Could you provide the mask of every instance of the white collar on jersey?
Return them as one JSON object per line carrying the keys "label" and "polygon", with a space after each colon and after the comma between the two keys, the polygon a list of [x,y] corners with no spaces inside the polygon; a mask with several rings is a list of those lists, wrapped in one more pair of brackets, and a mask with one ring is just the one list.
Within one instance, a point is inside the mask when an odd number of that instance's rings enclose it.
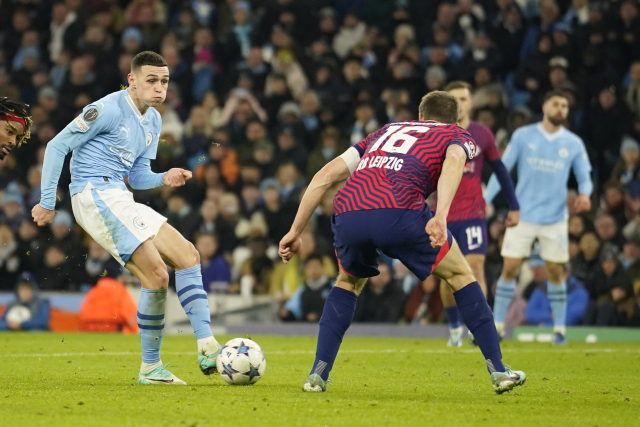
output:
{"label": "white collar on jersey", "polygon": [[554,133],[551,133],[545,130],[542,124],[542,122],[541,122],[537,125],[538,129],[547,140],[551,142],[553,141],[563,134],[566,129],[564,126],[560,126],[560,129]]}
{"label": "white collar on jersey", "polygon": [[131,108],[138,119],[140,121],[141,121],[145,118],[146,114],[144,115],[140,113],[139,109],[138,109],[128,93],[127,93],[125,97],[126,100],[128,104]]}

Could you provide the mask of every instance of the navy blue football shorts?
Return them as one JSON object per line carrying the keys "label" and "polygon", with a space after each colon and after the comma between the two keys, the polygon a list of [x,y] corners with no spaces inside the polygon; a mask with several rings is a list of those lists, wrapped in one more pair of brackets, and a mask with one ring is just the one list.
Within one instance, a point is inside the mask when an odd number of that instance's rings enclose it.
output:
{"label": "navy blue football shorts", "polygon": [[425,231],[426,223],[434,216],[427,207],[421,211],[402,209],[383,209],[346,212],[332,218],[332,228],[334,235],[334,245],[340,268],[348,275],[357,278],[367,278],[379,275],[378,264],[379,250],[388,256],[399,260],[421,280],[426,279],[448,252],[453,242],[452,233],[448,231],[447,243],[439,248],[432,248],[428,234]]}
{"label": "navy blue football shorts", "polygon": [[482,218],[472,219],[452,222],[448,222],[447,227],[457,242],[463,255],[476,254],[486,255],[487,249],[487,242],[488,238],[486,220]]}

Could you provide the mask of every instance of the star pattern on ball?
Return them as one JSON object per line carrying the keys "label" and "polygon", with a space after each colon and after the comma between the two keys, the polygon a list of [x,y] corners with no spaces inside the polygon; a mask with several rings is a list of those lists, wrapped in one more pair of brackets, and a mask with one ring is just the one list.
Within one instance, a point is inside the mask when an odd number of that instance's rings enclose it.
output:
{"label": "star pattern on ball", "polygon": [[244,355],[248,356],[248,352],[250,348],[243,343],[245,342],[241,342],[240,346],[236,347],[238,351],[238,355],[244,354]]}
{"label": "star pattern on ball", "polygon": [[254,379],[253,378],[261,376],[260,375],[259,370],[259,366],[260,365],[256,366],[251,365],[249,371],[245,373],[249,378],[250,381]]}
{"label": "star pattern on ball", "polygon": [[223,369],[221,373],[221,375],[225,375],[229,377],[230,380],[233,380],[232,374],[236,373],[240,372],[232,368],[230,364],[225,364],[223,363],[222,365]]}

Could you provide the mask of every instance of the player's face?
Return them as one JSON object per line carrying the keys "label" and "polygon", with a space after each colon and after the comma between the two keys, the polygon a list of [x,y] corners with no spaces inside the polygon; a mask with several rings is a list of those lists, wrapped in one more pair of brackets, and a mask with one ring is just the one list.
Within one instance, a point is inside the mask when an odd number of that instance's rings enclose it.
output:
{"label": "player's face", "polygon": [[132,75],[133,85],[136,91],[138,98],[145,104],[149,106],[156,106],[165,101],[169,79],[169,72],[168,67],[161,67],[145,65]]}
{"label": "player's face", "polygon": [[459,89],[454,89],[449,92],[453,97],[455,97],[458,103],[458,122],[466,120],[469,116],[469,112],[473,106],[471,95],[468,89],[464,88]]}
{"label": "player's face", "polygon": [[4,159],[8,155],[10,151],[16,147],[17,139],[24,133],[24,128],[22,124],[12,121],[0,121],[0,160]]}
{"label": "player's face", "polygon": [[543,112],[546,119],[554,125],[558,126],[565,122],[568,115],[569,108],[567,99],[563,97],[558,96],[554,96],[547,101],[543,106]]}

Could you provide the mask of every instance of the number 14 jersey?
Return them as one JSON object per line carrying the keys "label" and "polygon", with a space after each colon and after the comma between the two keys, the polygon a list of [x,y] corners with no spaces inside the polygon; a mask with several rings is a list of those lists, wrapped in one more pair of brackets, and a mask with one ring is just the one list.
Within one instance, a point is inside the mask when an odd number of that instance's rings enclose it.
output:
{"label": "number 14 jersey", "polygon": [[475,144],[469,133],[455,124],[445,124],[432,121],[408,121],[388,124],[353,147],[360,153],[360,161],[352,174],[334,199],[334,213],[338,215],[345,212],[352,211],[394,208],[399,209],[424,210],[427,196],[436,190],[447,148],[452,144],[461,145],[470,160],[475,156]]}

